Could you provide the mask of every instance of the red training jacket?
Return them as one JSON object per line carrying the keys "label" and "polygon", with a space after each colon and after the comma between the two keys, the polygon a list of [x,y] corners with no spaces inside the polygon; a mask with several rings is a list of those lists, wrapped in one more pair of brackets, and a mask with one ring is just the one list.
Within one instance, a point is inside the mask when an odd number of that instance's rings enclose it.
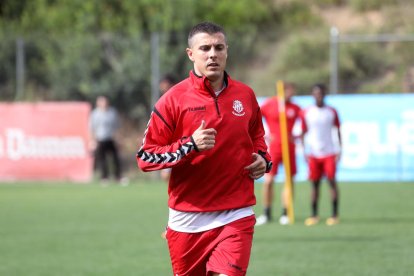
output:
{"label": "red training jacket", "polygon": [[[254,192],[254,180],[249,177],[249,172],[244,168],[253,162],[252,156],[253,152],[261,154],[267,161],[269,171],[271,166],[270,157],[263,137],[264,133],[261,113],[253,90],[241,82],[233,80],[225,73],[225,80],[227,87],[216,97],[206,77],[199,77],[190,71],[190,76],[172,88],[156,103],[146,130],[142,145],[137,154],[138,166],[144,171],[149,171],[167,168],[172,168],[168,191],[169,196],[168,205],[175,210],[191,212],[206,212],[226,210],[250,206],[256,203]],[[203,119],[206,124],[205,128],[213,128],[217,131],[215,147],[199,153],[192,140],[191,136],[200,125]]]}
{"label": "red training jacket", "polygon": [[[266,122],[269,128],[270,136],[270,144],[269,146],[272,154],[276,153],[278,154],[282,154],[280,122],[279,101],[276,95],[272,97],[268,98],[261,106],[262,115]],[[295,144],[293,136],[293,130],[295,123],[300,117],[301,108],[297,105],[289,101],[285,103],[285,110],[286,116],[289,147],[294,151],[295,147]]]}

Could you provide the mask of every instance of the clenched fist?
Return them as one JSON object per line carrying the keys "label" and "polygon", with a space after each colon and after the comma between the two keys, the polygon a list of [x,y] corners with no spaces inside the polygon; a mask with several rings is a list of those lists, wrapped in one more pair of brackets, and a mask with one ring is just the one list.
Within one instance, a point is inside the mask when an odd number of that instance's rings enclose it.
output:
{"label": "clenched fist", "polygon": [[194,132],[192,136],[192,138],[198,150],[201,151],[207,150],[213,148],[215,144],[215,137],[217,133],[217,131],[213,128],[207,128],[206,130],[205,125],[206,125],[204,120],[203,119],[199,127]]}

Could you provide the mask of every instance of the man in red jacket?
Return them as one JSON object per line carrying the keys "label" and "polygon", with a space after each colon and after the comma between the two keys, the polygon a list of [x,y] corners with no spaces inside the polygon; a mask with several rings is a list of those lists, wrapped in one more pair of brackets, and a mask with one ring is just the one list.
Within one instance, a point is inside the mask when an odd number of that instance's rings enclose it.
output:
{"label": "man in red jacket", "polygon": [[256,203],[254,192],[254,179],[258,179],[271,169],[271,162],[264,139],[264,132],[261,113],[253,90],[243,83],[233,80],[225,71],[228,47],[224,30],[216,24],[205,22],[193,27],[188,36],[187,55],[193,63],[193,69],[188,78],[175,85],[156,103],[146,130],[142,145],[137,154],[138,165],[144,171],[172,168],[168,189],[169,218],[166,238],[167,238],[174,275],[246,275],[251,250],[255,219],[252,206]]}

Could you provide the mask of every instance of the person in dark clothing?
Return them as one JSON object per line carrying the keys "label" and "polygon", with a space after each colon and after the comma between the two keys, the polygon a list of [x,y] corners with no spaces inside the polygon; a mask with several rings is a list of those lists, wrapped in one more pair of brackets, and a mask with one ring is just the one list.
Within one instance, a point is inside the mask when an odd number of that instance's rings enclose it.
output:
{"label": "person in dark clothing", "polygon": [[91,147],[95,152],[95,167],[100,170],[100,178],[104,181],[109,179],[109,165],[110,157],[112,158],[113,164],[114,176],[117,181],[121,181],[121,166],[117,147],[114,136],[119,127],[119,120],[117,112],[114,108],[109,106],[108,98],[104,96],[99,96],[96,101],[96,107],[92,112],[90,118]]}

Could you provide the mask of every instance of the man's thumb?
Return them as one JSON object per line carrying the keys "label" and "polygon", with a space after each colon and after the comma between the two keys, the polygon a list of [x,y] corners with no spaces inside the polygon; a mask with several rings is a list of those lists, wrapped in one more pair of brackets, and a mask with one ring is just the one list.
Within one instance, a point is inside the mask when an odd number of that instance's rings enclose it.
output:
{"label": "man's thumb", "polygon": [[198,129],[201,130],[205,129],[205,122],[206,121],[202,120],[200,125]]}

